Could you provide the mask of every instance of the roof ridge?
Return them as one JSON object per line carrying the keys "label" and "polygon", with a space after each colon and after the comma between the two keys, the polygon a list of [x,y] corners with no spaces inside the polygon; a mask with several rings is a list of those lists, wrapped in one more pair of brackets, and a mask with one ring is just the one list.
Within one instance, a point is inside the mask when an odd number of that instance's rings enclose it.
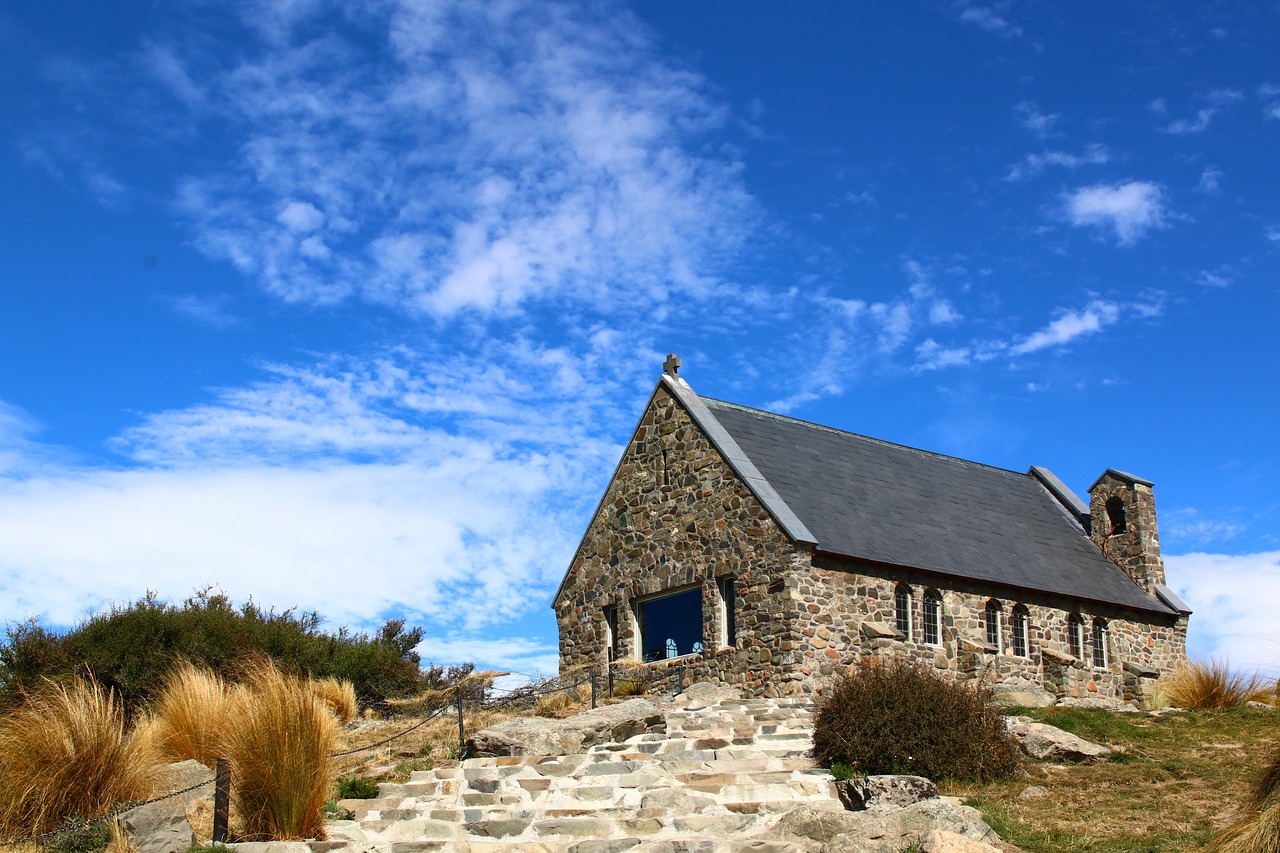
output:
{"label": "roof ridge", "polygon": [[714,398],[702,396],[701,399],[706,403],[759,415],[776,420],[790,422],[820,430],[852,437],[881,446],[906,450],[942,459],[980,467],[1000,473],[1014,476],[1024,480],[1028,478],[1026,473],[956,456],[889,441],[797,418]]}

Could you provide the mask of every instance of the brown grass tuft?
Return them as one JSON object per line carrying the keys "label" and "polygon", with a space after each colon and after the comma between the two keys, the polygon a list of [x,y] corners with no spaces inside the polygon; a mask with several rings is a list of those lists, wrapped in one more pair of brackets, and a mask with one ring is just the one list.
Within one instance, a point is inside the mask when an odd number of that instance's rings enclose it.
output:
{"label": "brown grass tuft", "polygon": [[107,813],[117,804],[150,796],[161,780],[162,764],[159,756],[125,728],[123,710],[115,696],[93,682],[78,678],[62,683],[50,683],[27,697],[25,703],[0,720],[0,836],[12,839],[56,829],[66,817],[92,817]]}
{"label": "brown grass tuft", "polygon": [[333,677],[311,678],[308,683],[310,687],[336,717],[339,723],[346,723],[355,719],[359,710],[355,689],[351,682]]}
{"label": "brown grass tuft", "polygon": [[538,698],[534,711],[537,716],[548,717],[556,717],[578,712],[590,705],[591,697],[591,689],[589,684],[579,684],[542,696]]}
{"label": "brown grass tuft", "polygon": [[180,660],[165,677],[163,688],[152,707],[153,719],[141,726],[140,731],[153,740],[162,753],[172,761],[194,759],[212,768],[223,753],[221,743],[229,725],[230,693],[224,680],[211,670]]}
{"label": "brown grass tuft", "polygon": [[338,726],[333,715],[303,679],[280,671],[269,659],[263,658],[246,663],[244,682],[231,691],[232,715],[224,745],[232,764],[232,796],[246,840],[294,840],[324,837],[324,803],[334,783],[335,769],[332,757]]}
{"label": "brown grass tuft", "polygon": [[1249,802],[1239,818],[1230,825],[1204,849],[1216,853],[1280,853],[1280,750],[1274,750],[1255,785]]}
{"label": "brown grass tuft", "polygon": [[1276,688],[1258,673],[1248,674],[1232,672],[1226,659],[1211,658],[1206,659],[1189,659],[1171,675],[1159,688],[1164,700],[1179,707],[1221,709],[1236,707],[1251,701],[1275,702]]}

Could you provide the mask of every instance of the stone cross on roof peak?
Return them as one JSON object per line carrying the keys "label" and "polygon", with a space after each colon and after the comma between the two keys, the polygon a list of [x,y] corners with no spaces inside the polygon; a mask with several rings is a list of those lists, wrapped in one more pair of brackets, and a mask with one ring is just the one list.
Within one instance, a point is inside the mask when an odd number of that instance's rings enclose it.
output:
{"label": "stone cross on roof peak", "polygon": [[673,353],[668,355],[663,365],[664,372],[675,378],[681,365],[681,359]]}

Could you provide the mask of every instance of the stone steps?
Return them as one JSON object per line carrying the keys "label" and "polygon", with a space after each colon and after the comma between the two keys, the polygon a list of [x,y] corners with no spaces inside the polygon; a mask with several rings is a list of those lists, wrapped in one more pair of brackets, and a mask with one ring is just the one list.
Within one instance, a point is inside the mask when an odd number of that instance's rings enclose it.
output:
{"label": "stone steps", "polygon": [[578,755],[473,758],[452,767],[415,772],[406,783],[381,785],[377,799],[341,801],[356,819],[332,823],[326,849],[412,853],[429,850],[480,851],[496,850],[597,853],[628,850],[791,853],[805,848],[763,838],[779,815],[802,804],[842,811],[830,774],[814,768],[808,754],[811,744],[811,708],[804,700],[731,699],[708,705],[692,702],[666,712],[666,731],[640,734],[619,743],[597,745]]}

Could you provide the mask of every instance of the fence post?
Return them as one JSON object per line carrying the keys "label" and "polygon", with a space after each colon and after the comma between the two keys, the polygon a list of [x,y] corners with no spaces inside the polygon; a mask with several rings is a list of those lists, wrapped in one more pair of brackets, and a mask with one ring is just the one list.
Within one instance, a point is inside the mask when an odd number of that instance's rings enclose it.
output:
{"label": "fence post", "polygon": [[607,663],[607,672],[608,694],[609,698],[613,698],[614,692],[614,677],[613,662],[611,661]]}
{"label": "fence post", "polygon": [[597,707],[597,671],[593,668],[590,675],[591,699],[591,706],[593,710]]}
{"label": "fence post", "polygon": [[459,735],[459,760],[465,759],[466,755],[466,743],[464,723],[463,704],[463,698],[460,689],[455,695]]}
{"label": "fence post", "polygon": [[229,758],[221,757],[216,760],[215,779],[215,797],[212,836],[212,841],[217,844],[226,844],[228,836],[229,799],[231,782],[231,767]]}

